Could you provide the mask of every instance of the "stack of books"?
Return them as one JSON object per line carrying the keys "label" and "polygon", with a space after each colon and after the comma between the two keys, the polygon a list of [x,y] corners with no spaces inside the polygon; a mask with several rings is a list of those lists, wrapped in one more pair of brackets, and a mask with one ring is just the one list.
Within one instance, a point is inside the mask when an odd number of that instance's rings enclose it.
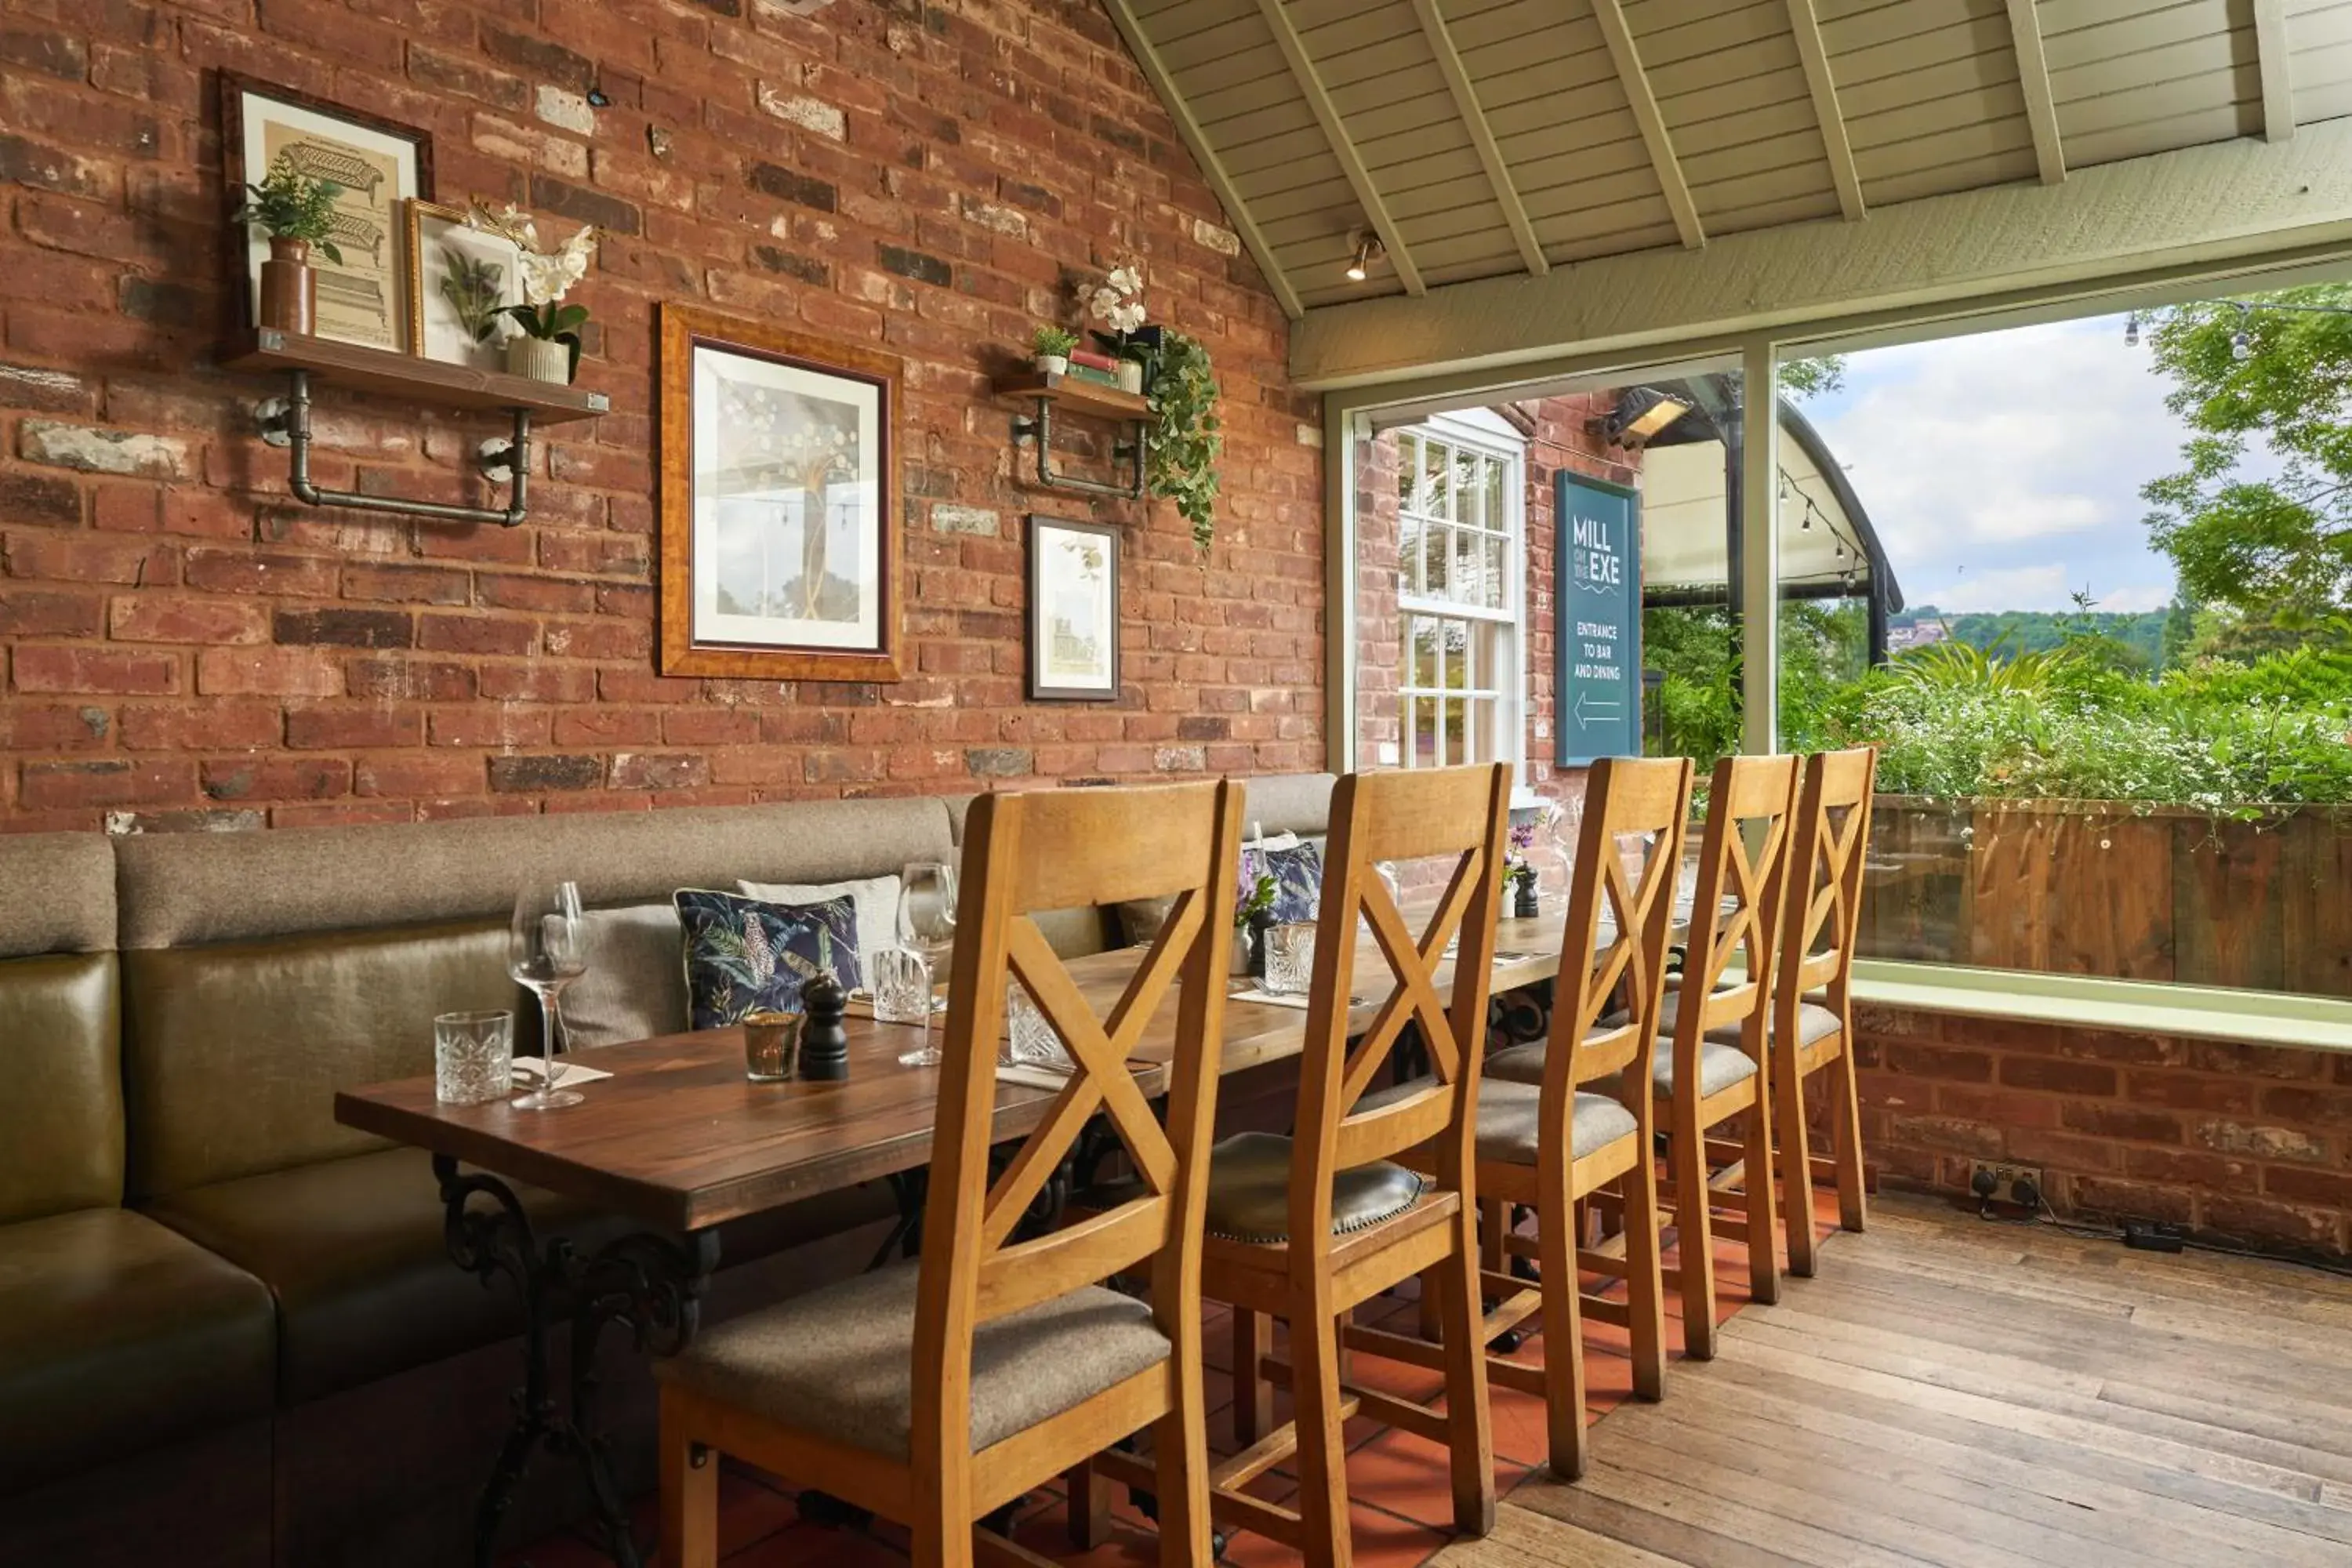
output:
{"label": "stack of books", "polygon": [[1096,350],[1075,348],[1068,353],[1070,379],[1115,387],[1118,384],[1117,371],[1118,359]]}

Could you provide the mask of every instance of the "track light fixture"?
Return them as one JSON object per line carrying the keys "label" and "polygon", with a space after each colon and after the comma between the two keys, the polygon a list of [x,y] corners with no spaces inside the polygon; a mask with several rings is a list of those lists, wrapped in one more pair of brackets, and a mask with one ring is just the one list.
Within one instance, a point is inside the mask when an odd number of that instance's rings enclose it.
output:
{"label": "track light fixture", "polygon": [[1384,247],[1377,234],[1368,229],[1358,232],[1350,261],[1344,273],[1349,281],[1361,282],[1368,279],[1371,259],[1384,254]]}

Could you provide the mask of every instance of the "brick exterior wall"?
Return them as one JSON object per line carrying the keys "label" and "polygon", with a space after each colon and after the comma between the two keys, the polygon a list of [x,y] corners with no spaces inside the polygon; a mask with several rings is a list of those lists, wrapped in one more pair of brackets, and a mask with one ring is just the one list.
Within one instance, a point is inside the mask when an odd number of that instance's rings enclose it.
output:
{"label": "brick exterior wall", "polygon": [[2352,1250],[2352,1057],[2333,1053],[1863,1008],[1856,1017],[1866,1148],[1873,1163],[1895,1180],[1965,1193],[1972,1158],[2042,1166],[2053,1207],[2063,1215],[2110,1222],[2132,1216],[2172,1221],[2210,1238],[2274,1249],[2341,1255]]}
{"label": "brick exterior wall", "polygon": [[[11,6],[0,47],[0,829],[225,827],[992,787],[1039,780],[1301,769],[1322,763],[1321,536],[1315,405],[1286,384],[1286,325],[1104,14],[1084,0],[919,6],[902,0],[100,0]],[[609,231],[598,266],[575,297],[600,318],[581,375],[615,411],[541,443],[530,523],[513,531],[301,508],[285,493],[285,454],[253,438],[250,405],[283,385],[209,367],[228,321],[216,72],[224,67],[429,129],[445,204],[477,195]],[[677,300],[902,356],[906,680],[883,686],[660,679],[654,674],[653,315]],[[989,376],[1012,365],[1037,319],[1071,319],[1077,282],[1127,254],[1145,259],[1154,315],[1203,339],[1221,368],[1227,440],[1218,543],[1202,562],[1173,512],[1023,489]],[[1023,701],[1023,516],[1032,510],[1128,522],[1123,700],[1114,707]],[[328,487],[481,500],[460,468],[492,425],[321,393],[316,477]]]}

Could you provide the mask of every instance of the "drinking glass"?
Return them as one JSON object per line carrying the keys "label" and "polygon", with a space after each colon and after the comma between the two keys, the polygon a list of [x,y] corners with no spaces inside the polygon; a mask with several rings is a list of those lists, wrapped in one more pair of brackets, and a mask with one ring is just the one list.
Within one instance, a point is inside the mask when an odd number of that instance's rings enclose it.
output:
{"label": "drinking glass", "polygon": [[905,947],[893,947],[873,955],[869,967],[874,1016],[877,1022],[919,1025],[928,1028],[933,1010],[933,985],[929,963],[922,952]]}
{"label": "drinking glass", "polygon": [[503,1011],[446,1013],[435,1017],[436,1100],[451,1105],[476,1105],[501,1099],[511,1092],[512,1014]]}
{"label": "drinking glass", "polygon": [[1019,980],[1008,978],[1005,1012],[1007,1033],[1003,1059],[1007,1066],[1037,1067],[1063,1072],[1075,1071],[1076,1065],[1055,1028],[1037,1006]]}
{"label": "drinking glass", "polygon": [[[921,955],[932,978],[946,974],[952,952],[957,910],[957,889],[955,868],[939,861],[910,862],[904,868],[898,919],[899,944]],[[922,1045],[901,1055],[901,1065],[935,1068],[943,1060],[943,1050],[935,1042],[926,1013]]]}
{"label": "drinking glass", "polygon": [[554,1088],[565,1043],[559,1000],[562,991],[585,971],[585,929],[577,886],[572,881],[536,883],[518,894],[509,934],[508,959],[509,975],[538,996],[544,1022],[543,1071],[538,1087],[513,1102],[515,1109],[532,1110],[557,1109],[579,1104],[583,1097],[577,1091]]}
{"label": "drinking glass", "polygon": [[1286,922],[1275,926],[1266,932],[1266,960],[1263,988],[1274,995],[1303,995],[1311,990],[1317,928],[1313,922]]}

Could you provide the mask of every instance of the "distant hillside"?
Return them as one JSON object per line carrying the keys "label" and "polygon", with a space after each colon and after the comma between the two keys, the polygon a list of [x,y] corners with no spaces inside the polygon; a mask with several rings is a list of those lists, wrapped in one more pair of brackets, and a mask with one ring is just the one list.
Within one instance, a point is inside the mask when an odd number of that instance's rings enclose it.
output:
{"label": "distant hillside", "polygon": [[2067,629],[2095,631],[2126,645],[2144,657],[2151,669],[2162,667],[2163,627],[2168,613],[2161,610],[2137,614],[2014,611],[1943,615],[1932,605],[1921,605],[1890,616],[1890,628],[1943,621],[1952,638],[1989,651],[2008,653],[2034,652],[2058,647]]}

